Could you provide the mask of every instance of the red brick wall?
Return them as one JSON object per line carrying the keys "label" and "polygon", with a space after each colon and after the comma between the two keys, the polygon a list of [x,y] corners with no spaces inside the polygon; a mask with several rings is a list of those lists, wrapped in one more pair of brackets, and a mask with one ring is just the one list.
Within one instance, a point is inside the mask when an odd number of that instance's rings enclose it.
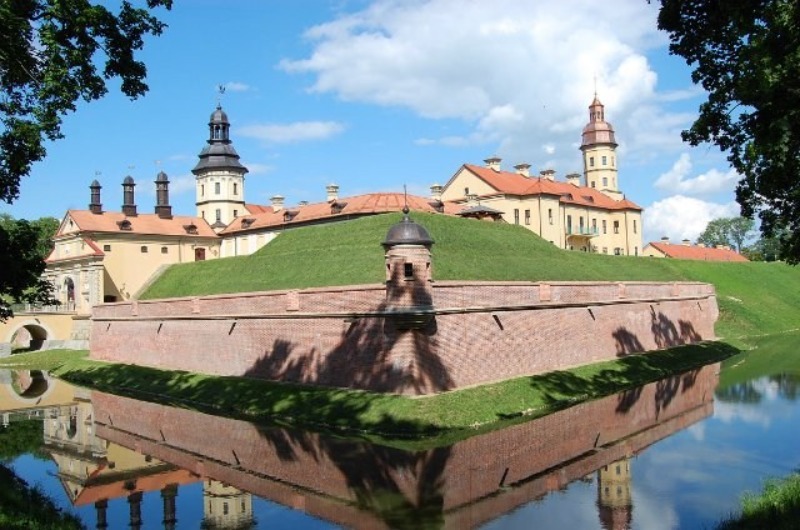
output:
{"label": "red brick wall", "polygon": [[628,354],[714,339],[714,326],[718,313],[713,287],[707,284],[631,282],[623,283],[566,282],[547,284],[517,282],[437,282],[432,286],[435,313],[421,329],[404,330],[404,323],[389,315],[395,307],[384,286],[357,286],[109,304],[94,307],[90,348],[92,358],[214,374],[242,376],[415,395],[431,393],[606,360]]}
{"label": "red brick wall", "polygon": [[212,479],[353,528],[379,528],[387,526],[372,509],[377,509],[390,491],[405,499],[409,508],[431,503],[440,505],[444,528],[472,528],[623,458],[631,457],[642,449],[712,414],[713,392],[718,380],[718,363],[625,393],[586,403],[535,420],[470,438],[451,447],[411,452],[359,442],[334,439],[307,432],[257,426],[250,423],[94,392],[92,398],[97,435]]}

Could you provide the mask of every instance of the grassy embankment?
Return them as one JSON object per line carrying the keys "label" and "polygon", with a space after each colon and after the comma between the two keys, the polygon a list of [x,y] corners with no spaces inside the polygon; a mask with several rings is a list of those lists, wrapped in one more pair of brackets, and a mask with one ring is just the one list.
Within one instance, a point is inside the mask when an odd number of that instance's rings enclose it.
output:
{"label": "grassy embankment", "polygon": [[741,513],[724,521],[718,526],[718,530],[758,530],[762,529],[781,530],[797,529],[800,518],[800,474],[795,473],[784,479],[773,479],[766,482],[763,491],[759,494],[748,494],[743,498]]}
{"label": "grassy embankment", "polygon": [[[440,216],[415,214],[414,219],[424,225],[434,238],[433,261],[435,279],[560,280],[612,280],[703,281],[715,284],[722,316],[716,330],[727,342],[688,347],[533,377],[528,377],[430,397],[413,399],[337,389],[314,388],[98,363],[79,358],[52,362],[61,367],[55,372],[70,380],[103,389],[261,421],[266,419],[325,430],[363,432],[384,440],[437,435],[437,444],[552,412],[578,401],[602,396],[731,356],[743,348],[745,337],[797,329],[800,324],[800,270],[777,263],[709,263],[597,255],[563,251],[518,226],[491,224]],[[389,214],[338,224],[290,230],[252,256],[172,266],[144,295],[153,298],[317,286],[375,283],[383,280],[383,254],[379,243],[399,216]],[[20,357],[0,363],[24,360]]]}

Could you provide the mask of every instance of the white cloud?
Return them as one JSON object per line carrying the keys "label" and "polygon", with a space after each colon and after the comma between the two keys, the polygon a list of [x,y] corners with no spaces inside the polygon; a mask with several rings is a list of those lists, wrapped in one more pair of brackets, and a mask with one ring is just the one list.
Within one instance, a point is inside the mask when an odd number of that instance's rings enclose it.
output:
{"label": "white cloud", "polygon": [[702,174],[692,178],[686,178],[691,174],[692,166],[690,155],[683,152],[668,172],[661,175],[655,182],[655,187],[666,191],[688,195],[699,195],[723,192],[731,192],[740,178],[735,170],[731,169],[724,173],[716,169],[712,169]]}
{"label": "white cloud", "polygon": [[254,138],[272,143],[288,143],[313,140],[319,140],[329,138],[346,130],[343,124],[332,121],[306,121],[284,124],[266,124],[243,126],[236,132],[242,136]]}
{"label": "white cloud", "polygon": [[[313,48],[306,58],[283,59],[279,66],[288,72],[313,74],[310,91],[332,94],[344,100],[405,107],[426,118],[461,118],[472,130],[464,134],[417,140],[416,144],[461,145],[493,142],[500,147],[491,149],[510,161],[538,162],[534,146],[551,146],[573,170],[578,154],[572,145],[586,121],[596,77],[599,96],[607,107],[607,116],[618,130],[625,130],[632,149],[644,149],[648,142],[667,143],[675,148],[680,144],[679,131],[687,125],[690,115],[673,116],[660,108],[655,88],[658,77],[644,55],[648,49],[665,44],[665,36],[656,30],[657,7],[644,2],[621,2],[612,9],[591,0],[560,2],[497,0],[493,2],[464,2],[460,0],[423,0],[412,2],[380,0],[366,8],[312,28],[306,34]],[[453,23],[453,13],[458,13],[458,23]]]}
{"label": "white cloud", "polygon": [[271,172],[275,169],[274,166],[259,163],[251,162],[244,162],[243,160],[242,164],[248,169],[250,175],[266,174]]}
{"label": "white cloud", "polygon": [[171,195],[177,195],[187,193],[189,192],[194,193],[196,188],[196,177],[192,174],[188,174],[182,175],[170,179],[169,191]]}
{"label": "white cloud", "polygon": [[245,83],[240,82],[230,81],[223,85],[226,91],[235,92],[244,92],[254,90],[251,86]]}
{"label": "white cloud", "polygon": [[739,206],[734,202],[719,204],[681,195],[675,195],[656,202],[645,208],[643,219],[645,242],[657,241],[663,236],[667,236],[674,242],[686,239],[695,240],[701,234],[712,219],[723,217],[733,217],[739,215]]}

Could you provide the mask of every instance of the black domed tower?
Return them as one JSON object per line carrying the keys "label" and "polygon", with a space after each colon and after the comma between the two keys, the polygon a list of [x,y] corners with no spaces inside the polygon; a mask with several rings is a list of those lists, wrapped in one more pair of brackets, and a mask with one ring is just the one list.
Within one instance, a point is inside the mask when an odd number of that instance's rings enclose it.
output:
{"label": "black domed tower", "polygon": [[199,161],[192,171],[196,178],[196,196],[197,216],[205,219],[216,229],[222,229],[237,216],[246,214],[244,196],[244,177],[249,170],[239,162],[239,157],[230,140],[230,123],[226,114],[219,104],[210,117],[208,145],[199,153]]}
{"label": "black domed tower", "polygon": [[402,312],[429,311],[433,308],[432,289],[431,247],[434,243],[426,229],[409,218],[409,211],[406,206],[403,219],[390,228],[382,245],[385,250],[386,280],[386,301],[388,310]]}

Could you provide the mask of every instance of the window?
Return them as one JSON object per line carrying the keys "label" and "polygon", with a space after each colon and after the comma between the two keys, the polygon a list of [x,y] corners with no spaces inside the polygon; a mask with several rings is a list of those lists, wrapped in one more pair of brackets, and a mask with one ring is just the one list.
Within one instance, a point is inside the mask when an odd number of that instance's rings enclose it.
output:
{"label": "window", "polygon": [[525,223],[526,225],[530,225],[530,210],[528,209],[526,209],[524,213],[525,217]]}
{"label": "window", "polygon": [[614,233],[617,234],[619,234],[619,221],[614,221],[613,224]]}
{"label": "window", "polygon": [[105,244],[103,247],[103,251],[108,252],[112,251],[111,250],[111,245],[109,244]]}
{"label": "window", "polygon": [[607,156],[602,156],[601,161],[602,165],[605,166],[607,165]]}
{"label": "window", "polygon": [[552,225],[554,221],[553,218],[553,214],[552,209],[548,209],[548,216],[549,224],[551,224]]}
{"label": "window", "polygon": [[238,194],[238,185],[237,183],[233,183],[233,194],[236,195]]}
{"label": "window", "polygon": [[614,255],[622,255],[622,249],[618,247],[615,247],[614,250]]}
{"label": "window", "polygon": [[205,219],[205,214],[204,210],[202,211],[201,212],[201,218]]}
{"label": "window", "polygon": [[605,254],[608,254],[608,249],[607,247],[603,247],[602,251],[604,255]]}
{"label": "window", "polygon": [[608,185],[608,181],[607,177],[603,177],[602,182],[603,182],[603,186],[605,189]]}
{"label": "window", "polygon": [[216,182],[215,185],[215,194],[218,195],[221,193],[221,184],[218,182]]}
{"label": "window", "polygon": [[519,209],[514,209],[514,224],[519,224]]}
{"label": "window", "polygon": [[612,156],[611,161],[611,166],[614,167],[615,167],[615,158],[616,157]]}
{"label": "window", "polygon": [[464,189],[464,193],[465,197],[469,195],[470,194],[469,189],[470,188],[466,187]]}
{"label": "window", "polygon": [[592,221],[592,232],[593,234],[597,234],[597,227],[596,218],[593,218]]}
{"label": "window", "polygon": [[201,184],[201,196],[205,197],[203,196],[205,195],[204,188],[204,184]]}
{"label": "window", "polygon": [[233,218],[238,217],[238,211],[239,210],[235,209],[233,211]]}
{"label": "window", "polygon": [[591,188],[595,188],[596,187],[595,183],[596,185],[595,181],[591,181]]}
{"label": "window", "polygon": [[161,253],[164,254],[168,254],[168,247],[164,246],[162,246],[161,249]]}
{"label": "window", "polygon": [[594,167],[594,157],[590,157],[589,160],[589,165],[590,167]]}
{"label": "window", "polygon": [[404,263],[404,278],[407,279],[413,279],[414,276],[413,265],[412,263]]}
{"label": "window", "polygon": [[608,221],[604,220],[602,222],[602,233],[605,234],[607,233],[607,222]]}
{"label": "window", "polygon": [[580,216],[579,221],[580,232],[581,234],[585,233],[584,230],[584,218]]}
{"label": "window", "polygon": [[637,233],[637,221],[635,220],[633,220],[633,232],[634,234]]}
{"label": "window", "polygon": [[143,253],[148,253],[148,247],[146,246],[141,246],[140,250],[142,254]]}
{"label": "window", "polygon": [[634,249],[634,256],[638,256],[638,246],[635,246]]}
{"label": "window", "polygon": [[568,215],[567,218],[567,232],[568,234],[572,232],[572,219],[571,215]]}
{"label": "window", "polygon": [[216,209],[215,214],[215,218],[217,222],[220,222],[221,220],[221,209]]}

